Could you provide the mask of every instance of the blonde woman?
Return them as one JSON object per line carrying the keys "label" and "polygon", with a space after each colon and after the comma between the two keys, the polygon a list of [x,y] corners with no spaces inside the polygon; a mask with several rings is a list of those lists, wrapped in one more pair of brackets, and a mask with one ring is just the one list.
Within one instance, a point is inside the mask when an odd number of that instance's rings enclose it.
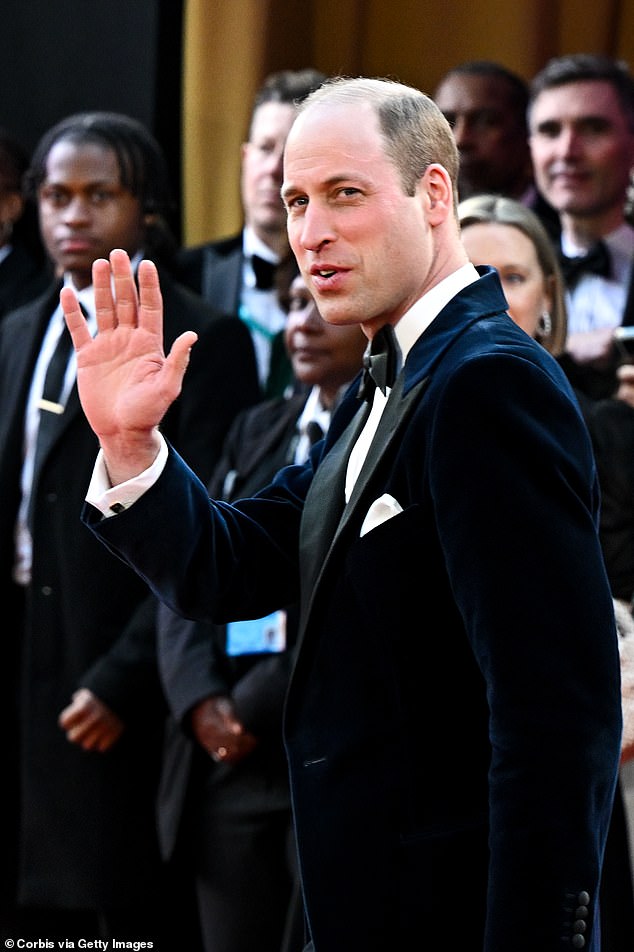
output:
{"label": "blonde woman", "polygon": [[565,287],[551,239],[535,213],[519,202],[502,196],[484,194],[470,197],[459,204],[459,216],[463,243],[471,260],[476,264],[485,263],[497,268],[509,307],[509,313],[513,320],[556,357],[563,352],[567,330],[567,320],[564,295]]}

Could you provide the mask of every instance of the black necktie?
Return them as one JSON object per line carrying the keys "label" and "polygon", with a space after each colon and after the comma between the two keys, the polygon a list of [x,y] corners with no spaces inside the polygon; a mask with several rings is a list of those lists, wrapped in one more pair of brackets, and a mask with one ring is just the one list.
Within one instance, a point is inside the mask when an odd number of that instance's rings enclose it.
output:
{"label": "black necktie", "polygon": [[48,414],[63,414],[64,406],[59,402],[62,391],[66,371],[72,348],[72,339],[65,321],[63,321],[63,328],[47,368],[41,399],[38,403],[41,412],[40,420]]}
{"label": "black necktie", "polygon": [[376,387],[385,395],[387,388],[393,386],[396,375],[398,346],[392,325],[385,325],[375,334],[366,351],[363,359],[364,371],[358,394],[359,398],[371,401]]}
{"label": "black necktie", "polygon": [[[53,441],[60,416],[64,413],[64,405],[60,402],[66,371],[72,348],[72,338],[64,320],[62,331],[47,367],[41,399],[38,401],[39,417],[33,463],[33,473],[32,486],[37,479],[41,463]],[[28,516],[30,524],[34,505],[32,496]]]}
{"label": "black necktie", "polygon": [[274,264],[254,254],[251,258],[251,262],[255,277],[257,289],[264,290],[269,290],[273,287],[277,266]]}
{"label": "black necktie", "polygon": [[560,253],[560,263],[566,285],[570,289],[574,288],[577,282],[584,273],[595,274],[605,277],[609,277],[611,273],[611,264],[609,252],[604,242],[599,240],[585,255],[570,258]]}

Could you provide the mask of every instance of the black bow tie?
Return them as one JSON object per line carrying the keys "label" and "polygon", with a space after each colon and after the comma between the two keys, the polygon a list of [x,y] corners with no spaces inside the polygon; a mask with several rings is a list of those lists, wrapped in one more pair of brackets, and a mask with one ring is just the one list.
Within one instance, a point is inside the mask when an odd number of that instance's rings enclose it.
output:
{"label": "black bow tie", "polygon": [[277,266],[274,264],[254,254],[251,258],[251,262],[256,281],[256,287],[261,290],[269,290],[273,287]]}
{"label": "black bow tie", "polygon": [[605,277],[609,277],[611,273],[611,264],[609,251],[603,241],[599,241],[590,249],[586,255],[574,257],[570,257],[560,254],[560,264],[567,287],[571,290],[584,273],[595,274]]}
{"label": "black bow tie", "polygon": [[372,401],[375,387],[378,387],[385,396],[387,387],[392,388],[396,376],[398,348],[393,327],[385,324],[374,336],[367,348],[363,359],[364,371],[358,394],[358,398]]}

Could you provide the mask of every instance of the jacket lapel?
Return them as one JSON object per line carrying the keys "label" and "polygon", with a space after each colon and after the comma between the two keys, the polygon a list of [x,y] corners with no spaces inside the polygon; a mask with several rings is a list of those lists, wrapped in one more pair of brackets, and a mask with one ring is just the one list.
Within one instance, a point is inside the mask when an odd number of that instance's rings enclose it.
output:
{"label": "jacket lapel", "polygon": [[364,426],[368,413],[360,413],[352,420],[347,429],[318,467],[305,503],[301,534],[302,620],[307,618],[324,572],[333,552],[352,517],[364,500],[367,488],[377,467],[389,454],[402,429],[407,423],[410,411],[414,407],[428,383],[428,378],[419,381],[403,396],[404,374],[400,373],[384,410],[376,433],[350,498],[346,505],[344,496],[346,471],[350,453]]}

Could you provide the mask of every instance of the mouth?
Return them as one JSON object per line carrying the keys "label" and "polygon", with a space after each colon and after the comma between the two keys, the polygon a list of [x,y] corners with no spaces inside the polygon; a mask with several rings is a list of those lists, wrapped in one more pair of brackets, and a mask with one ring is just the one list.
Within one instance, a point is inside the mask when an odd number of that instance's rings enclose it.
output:
{"label": "mouth", "polygon": [[311,267],[310,272],[311,276],[314,277],[326,279],[331,278],[342,271],[341,268],[327,264],[322,265],[320,264],[316,264]]}
{"label": "mouth", "polygon": [[566,182],[571,181],[580,181],[588,178],[590,174],[579,168],[559,168],[555,167],[550,170],[550,177],[552,181],[562,181]]}
{"label": "mouth", "polygon": [[89,253],[92,249],[92,243],[89,239],[83,238],[68,238],[58,241],[58,247],[62,254],[84,254]]}
{"label": "mouth", "polygon": [[310,281],[313,292],[323,301],[322,295],[328,295],[349,290],[349,283],[347,278],[351,270],[341,266],[324,263],[319,263],[311,265],[310,272]]}
{"label": "mouth", "polygon": [[294,357],[303,361],[308,361],[313,362],[321,357],[323,352],[312,347],[299,345],[293,349],[293,357]]}

